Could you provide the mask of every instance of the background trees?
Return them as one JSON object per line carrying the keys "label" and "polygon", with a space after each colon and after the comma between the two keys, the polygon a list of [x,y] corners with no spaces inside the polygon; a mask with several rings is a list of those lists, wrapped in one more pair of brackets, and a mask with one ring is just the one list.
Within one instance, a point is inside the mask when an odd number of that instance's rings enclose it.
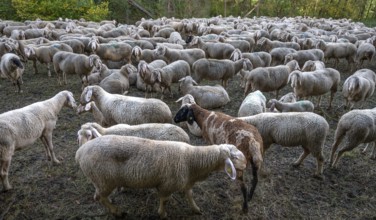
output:
{"label": "background trees", "polygon": [[305,16],[330,18],[350,18],[354,20],[376,20],[376,0],[209,0],[205,1],[199,0],[27,0],[3,0],[4,3],[0,4],[0,19],[22,20],[39,18],[47,20],[56,19],[59,17],[76,19],[82,17],[88,20],[114,19],[122,23],[132,23],[143,18],[156,18],[164,16],[169,17],[183,18],[192,17],[210,17],[219,15],[226,16],[273,16],[283,17],[286,16]]}

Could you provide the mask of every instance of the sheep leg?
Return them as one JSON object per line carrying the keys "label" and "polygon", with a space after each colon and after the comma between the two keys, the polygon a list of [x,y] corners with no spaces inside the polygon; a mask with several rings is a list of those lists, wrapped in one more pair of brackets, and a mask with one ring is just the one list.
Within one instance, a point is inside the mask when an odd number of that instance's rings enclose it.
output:
{"label": "sheep leg", "polygon": [[316,159],[317,163],[317,169],[314,176],[318,178],[322,179],[323,168],[324,158],[321,152],[319,153],[314,155]]}
{"label": "sheep leg", "polygon": [[45,148],[45,150],[46,156],[49,161],[51,160],[51,154],[49,150],[47,141],[43,135],[41,138],[40,136],[40,139],[42,142]]}
{"label": "sheep leg", "polygon": [[160,195],[160,204],[158,210],[158,214],[159,214],[161,219],[163,219],[167,217],[167,214],[165,210],[165,205],[167,201],[169,198],[169,196],[164,196]]}
{"label": "sheep leg", "polygon": [[51,77],[50,64],[51,63],[47,63],[48,75],[50,77]]}
{"label": "sheep leg", "polygon": [[[16,82],[18,89],[18,93],[22,93],[23,92],[21,88],[21,84],[22,84],[20,81],[20,79],[19,78]],[[22,81],[22,78],[21,80]]]}
{"label": "sheep leg", "polygon": [[252,176],[253,176],[251,184],[251,188],[248,195],[248,200],[246,201],[250,201],[252,198],[258,182],[258,168],[252,160],[251,162],[252,172]]}
{"label": "sheep leg", "polygon": [[45,143],[47,143],[47,146],[49,150],[49,152],[51,155],[53,162],[57,164],[60,164],[60,162],[56,157],[53,150],[52,135],[52,131],[50,132],[47,131],[46,133],[48,134],[43,134],[44,137],[42,138],[45,138]]}
{"label": "sheep leg", "polygon": [[331,109],[332,105],[332,103],[334,95],[335,92],[331,92],[330,95],[329,105],[328,109]]}
{"label": "sheep leg", "polygon": [[240,181],[240,185],[243,196],[243,205],[242,209],[243,213],[247,213],[248,212],[248,208],[247,189],[245,184],[244,179],[243,173],[238,171],[238,178],[236,178]]}
{"label": "sheep leg", "polygon": [[3,158],[0,161],[0,179],[2,180],[3,188],[4,186],[4,191],[7,191],[13,188],[11,186],[9,183],[8,177],[9,173],[9,169],[11,161],[11,158],[7,159]]}
{"label": "sheep leg", "polygon": [[96,190],[94,196],[94,200],[98,201],[110,211],[110,213],[114,215],[115,216],[121,217],[123,214],[119,209],[112,204],[108,198],[108,197],[112,190],[108,192],[107,191],[103,191],[101,192],[95,185]]}
{"label": "sheep leg", "polygon": [[197,205],[193,199],[192,193],[193,195],[192,189],[188,189],[190,190],[186,190],[185,193],[186,196],[188,200],[188,202],[191,207],[194,211],[195,213],[200,214],[201,214],[201,210],[200,209]]}
{"label": "sheep leg", "polygon": [[36,64],[38,62],[35,60],[33,60],[33,67],[36,75],[37,73],[38,75],[38,71],[37,66]]}
{"label": "sheep leg", "polygon": [[371,159],[375,160],[376,158],[376,144],[374,141],[373,146],[373,148],[371,156]]}
{"label": "sheep leg", "polygon": [[366,153],[366,151],[370,144],[368,143],[366,144],[365,145],[365,146],[361,153],[364,154]]}
{"label": "sheep leg", "polygon": [[310,152],[307,148],[303,147],[303,151],[304,150],[302,154],[300,156],[293,164],[294,167],[298,167],[302,162],[310,153]]}

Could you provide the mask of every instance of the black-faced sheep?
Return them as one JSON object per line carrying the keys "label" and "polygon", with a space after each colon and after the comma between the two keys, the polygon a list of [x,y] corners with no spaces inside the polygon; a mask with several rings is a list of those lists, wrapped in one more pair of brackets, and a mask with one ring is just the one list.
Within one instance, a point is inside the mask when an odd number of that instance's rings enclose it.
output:
{"label": "black-faced sheep", "polygon": [[241,183],[241,190],[243,194],[243,211],[248,212],[248,202],[252,197],[258,182],[258,172],[263,162],[263,141],[260,134],[254,126],[250,125],[243,121],[219,112],[209,111],[200,107],[196,104],[186,104],[179,109],[174,118],[175,123],[186,121],[191,124],[195,121],[201,129],[203,138],[209,143],[214,144],[233,144],[244,154],[247,160],[247,166],[252,166],[252,175],[253,177],[250,191],[247,193],[247,188],[244,182],[244,177],[243,172],[239,172],[238,178]]}

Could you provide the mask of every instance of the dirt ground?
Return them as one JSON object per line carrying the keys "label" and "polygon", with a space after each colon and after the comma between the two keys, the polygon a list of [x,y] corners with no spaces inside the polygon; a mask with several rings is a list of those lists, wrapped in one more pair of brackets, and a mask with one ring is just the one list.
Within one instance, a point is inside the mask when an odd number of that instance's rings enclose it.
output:
{"label": "dirt ground", "polygon": [[[309,155],[300,168],[292,168],[291,163],[296,160],[302,151],[300,147],[289,148],[273,145],[266,153],[264,166],[266,171],[262,174],[253,199],[250,203],[249,213],[246,215],[241,212],[242,197],[238,183],[230,180],[224,172],[213,173],[207,180],[196,184],[193,189],[195,201],[203,212],[202,216],[194,214],[189,207],[182,193],[175,193],[169,201],[167,206],[168,218],[173,219],[376,219],[376,161],[370,159],[370,150],[365,154],[360,153],[363,147],[359,147],[343,156],[337,169],[329,169],[328,162],[335,129],[340,116],[345,113],[344,108],[337,108],[343,104],[342,94],[338,92],[335,97],[333,110],[326,110],[328,97],[324,97],[323,108],[314,111],[325,117],[330,125],[330,132],[325,143],[324,154],[326,161],[322,181],[313,177],[316,163],[313,157]],[[76,134],[81,124],[94,120],[91,114],[78,115],[71,109],[63,108],[53,134],[53,140],[56,155],[62,161],[62,165],[53,165],[46,158],[43,145],[39,140],[31,146],[16,152],[12,160],[9,180],[14,189],[7,192],[0,192],[0,219],[113,219],[104,207],[93,200],[94,188],[80,170],[74,159],[78,145]],[[46,67],[39,65],[40,73],[35,75],[32,68],[32,63],[28,62],[24,76],[23,94],[17,94],[9,81],[0,80],[0,113],[25,106],[32,103],[50,98],[61,90],[71,90],[78,101],[81,92],[81,86],[77,75],[68,75],[68,86],[58,86],[56,76],[48,77]],[[126,212],[128,219],[158,219],[157,211],[159,202],[155,189],[127,189],[122,192],[115,191],[111,196],[112,202]],[[243,91],[239,86],[239,78],[234,77],[227,88],[232,102],[218,110],[235,117],[243,98]],[[166,100],[174,116],[180,105],[174,101],[179,97],[176,86],[173,86],[174,98],[167,97]],[[342,61],[340,71],[342,75],[342,83],[350,73],[344,69],[347,65]],[[366,104],[364,108],[372,108],[376,106],[375,94]],[[192,145],[201,145],[206,143],[201,139],[191,136]],[[145,95],[132,87],[128,95],[137,96]],[[285,94],[291,91],[291,86],[286,86],[280,94]],[[274,94],[265,93],[268,99],[273,98]],[[375,66],[366,65],[366,67],[376,70]],[[250,177],[250,169],[246,176]],[[205,82],[211,84],[219,82]]]}

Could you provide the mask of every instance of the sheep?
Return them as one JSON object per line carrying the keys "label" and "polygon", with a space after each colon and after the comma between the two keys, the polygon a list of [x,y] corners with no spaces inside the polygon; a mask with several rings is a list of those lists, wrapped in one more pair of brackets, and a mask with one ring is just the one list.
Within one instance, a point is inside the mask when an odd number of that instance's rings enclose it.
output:
{"label": "sheep", "polygon": [[314,105],[311,101],[307,100],[301,100],[296,102],[290,103],[285,103],[275,99],[270,99],[267,103],[266,107],[270,108],[270,111],[273,112],[275,107],[279,112],[313,112],[314,108]]}
{"label": "sheep", "polygon": [[[189,132],[194,135],[198,137],[202,137],[202,133],[201,129],[196,122],[194,122],[191,124],[187,122],[186,122],[181,126],[185,126],[188,127]],[[186,104],[194,104],[196,103],[193,96],[189,94],[187,94],[182,97],[181,97],[177,100],[174,102],[179,102],[181,101],[182,103],[181,107]]]}
{"label": "sheep", "polygon": [[302,68],[302,71],[306,72],[307,71],[314,71],[320,69],[324,69],[325,67],[325,63],[322,61],[315,61],[309,60],[305,62]]}
{"label": "sheep", "polygon": [[[353,150],[354,148],[363,143],[371,143],[375,144],[376,138],[375,122],[376,118],[376,108],[371,109],[355,110],[350,111],[341,116],[336,128],[334,141],[332,146],[330,158],[330,164],[332,168],[336,167],[339,160],[342,155],[347,151]],[[338,147],[344,139],[345,138],[343,145],[336,155],[336,152]],[[372,159],[375,159],[375,150],[373,150]]]}
{"label": "sheep", "polygon": [[370,63],[373,57],[376,52],[375,50],[375,46],[371,43],[367,42],[363,42],[365,43],[360,44],[357,49],[356,56],[356,62],[358,67],[361,67],[363,64],[364,60],[368,60],[368,63]]}
{"label": "sheep", "polygon": [[299,166],[306,157],[311,153],[316,158],[317,164],[317,168],[314,176],[319,178],[322,177],[324,157],[322,152],[326,137],[329,131],[329,123],[321,116],[311,112],[297,112],[277,113],[267,112],[251,116],[243,117],[239,117],[238,119],[242,120],[256,127],[261,134],[264,144],[264,153],[273,144],[277,144],[283,146],[302,146],[304,151],[299,158],[292,164],[295,166]]}
{"label": "sheep", "polygon": [[179,80],[179,90],[182,95],[191,94],[194,98],[198,105],[206,109],[212,109],[221,107],[227,104],[230,100],[228,94],[224,88],[220,85],[212,86],[200,86],[195,82],[191,76],[187,76]]}
{"label": "sheep", "polygon": [[294,60],[298,61],[299,66],[302,68],[306,61],[310,60],[315,61],[323,61],[324,57],[324,54],[322,50],[318,49],[311,49],[307,50],[302,50],[287,54],[285,57],[284,63],[286,64],[288,62],[292,60]]}
{"label": "sheep", "polygon": [[372,96],[374,92],[376,83],[376,76],[375,72],[369,69],[360,69],[346,79],[343,85],[342,92],[343,95],[346,101],[345,106],[345,107],[349,107],[349,103],[350,105],[350,109],[353,109],[354,105],[358,102],[362,102],[360,108],[363,108],[364,103],[366,99]]}
{"label": "sheep", "polygon": [[335,68],[338,69],[338,63],[340,58],[346,58],[349,66],[349,67],[353,68],[351,64],[355,64],[355,60],[357,52],[357,49],[355,45],[351,43],[326,43],[322,40],[321,40],[317,42],[316,47],[317,49],[321,49],[324,53],[324,56],[326,61],[329,59],[334,58],[335,60]]}
{"label": "sheep", "polygon": [[125,64],[120,70],[113,73],[106,77],[101,81],[100,80],[99,86],[103,88],[106,92],[114,94],[125,94],[128,92],[130,84],[129,81],[129,75],[132,71],[133,73],[133,68],[131,64]]}
{"label": "sheep", "polygon": [[163,57],[156,54],[156,50],[148,49],[142,49],[138,46],[135,46],[132,50],[132,56],[131,56],[133,64],[138,65],[138,64],[140,60],[144,60],[145,62],[149,63],[157,59],[161,59]]}
{"label": "sheep", "polygon": [[300,50],[300,46],[298,43],[292,42],[283,42],[276,40],[271,41],[271,40],[264,37],[263,37],[257,41],[257,46],[261,48],[261,51],[270,52],[272,51],[272,49],[281,47],[286,48],[291,48],[295,50]]}
{"label": "sheep", "polygon": [[288,78],[288,82],[291,82],[291,86],[298,99],[301,98],[311,96],[319,96],[318,102],[317,106],[320,106],[321,99],[321,95],[322,95],[330,91],[330,96],[329,105],[328,109],[330,109],[332,104],[333,98],[339,86],[340,80],[340,74],[337,70],[330,68],[325,68],[325,69],[308,72],[302,72],[298,70],[292,72]]}
{"label": "sheep", "polygon": [[279,90],[283,88],[287,84],[290,73],[299,68],[298,61],[292,60],[285,65],[281,65],[273,67],[266,67],[264,68],[260,67],[252,70],[245,73],[244,78],[245,82],[244,95],[247,95],[251,91],[259,90],[265,92],[276,91],[276,98],[278,98]]}
{"label": "sheep", "polygon": [[38,139],[40,139],[45,147],[47,159],[52,161],[54,163],[59,163],[61,162],[57,159],[53,150],[52,133],[58,119],[58,115],[63,106],[66,106],[71,108],[75,108],[76,104],[72,93],[66,90],[60,92],[53,97],[44,101],[37,102],[21,108],[13,110],[0,114],[0,128],[1,132],[0,143],[0,178],[2,181],[3,187],[5,191],[9,190],[12,188],[9,182],[8,177],[11,160],[15,150],[18,150],[34,143]]}
{"label": "sheep", "polygon": [[105,78],[113,73],[117,71],[119,71],[119,69],[109,69],[106,65],[102,63],[100,68],[98,69],[100,70],[93,71],[90,75],[82,77],[82,91],[86,86],[91,85],[97,85]]}
{"label": "sheep", "polygon": [[194,37],[192,41],[190,43],[190,47],[197,47],[201,49],[205,52],[206,58],[219,59],[230,59],[231,55],[235,49],[235,47],[230,44],[226,43],[205,42],[199,37]]}
{"label": "sheep", "polygon": [[184,60],[188,62],[191,68],[194,62],[202,58],[205,58],[205,52],[202,50],[197,48],[180,50],[172,49],[170,49],[165,46],[161,44],[159,44],[156,49],[155,53],[156,55],[164,57],[164,61],[165,60],[169,63],[171,63],[178,60]]}
{"label": "sheep", "polygon": [[262,92],[258,90],[254,92],[248,94],[241,104],[238,111],[238,117],[242,117],[249,116],[261,113],[266,111],[266,98],[262,93]]}
{"label": "sheep", "polygon": [[152,71],[152,78],[153,79],[149,80],[152,84],[154,79],[155,80],[154,82],[159,84],[161,88],[161,92],[162,94],[161,99],[165,98],[164,97],[164,92],[167,88],[170,91],[171,99],[173,96],[171,89],[171,84],[174,83],[178,83],[181,78],[191,75],[190,72],[190,68],[189,64],[185,61],[184,60],[180,60],[169,64],[169,65],[165,66],[162,68],[157,68],[153,70]]}
{"label": "sheep", "polygon": [[227,81],[243,68],[244,70],[248,65],[252,65],[248,58],[242,58],[236,61],[232,61],[227,59],[220,59],[222,60],[214,59],[208,59],[204,58],[200,59],[193,63],[192,70],[193,74],[193,79],[198,83],[200,83],[202,79],[218,80],[220,79],[224,88],[228,87],[227,86]]}
{"label": "sheep", "polygon": [[58,76],[59,85],[63,85],[60,79],[62,73],[64,84],[67,84],[66,74],[78,74],[81,80],[83,76],[87,78],[94,68],[99,69],[101,66],[101,60],[98,56],[93,54],[88,56],[81,54],[77,54],[70,52],[62,51],[58,51],[53,57],[53,61],[54,69]]}
{"label": "sheep", "polygon": [[29,47],[25,47],[25,53],[28,58],[29,59],[33,60],[33,65],[36,75],[38,72],[36,64],[36,60],[43,64],[47,64],[48,74],[49,77],[51,77],[50,65],[53,61],[53,57],[58,51],[62,51],[73,52],[73,49],[68,45],[64,43],[56,43],[46,46],[42,46],[32,47],[34,46]]}
{"label": "sheep", "polygon": [[100,87],[96,85],[88,86],[82,92],[80,100],[81,104],[85,104],[91,101],[94,101],[99,110],[103,115],[108,126],[120,123],[124,123],[132,125],[146,123],[170,123],[172,120],[172,116],[171,111],[167,105],[167,104],[160,100],[156,99],[146,99],[137,97],[127,96],[116,94],[110,94]]}
{"label": "sheep", "polygon": [[106,123],[105,119],[101,111],[99,110],[94,101],[90,101],[84,105],[79,104],[79,105],[77,108],[77,114],[79,115],[85,112],[91,112],[93,115],[95,121],[99,124],[103,126],[108,126]]}
{"label": "sheep", "polygon": [[7,78],[12,82],[14,86],[18,88],[15,92],[22,93],[21,84],[23,84],[22,77],[24,71],[24,67],[20,59],[16,54],[10,53],[6,53],[1,57],[0,66],[0,70],[1,76]]}
{"label": "sheep", "polygon": [[[270,54],[266,52],[260,51],[261,52],[245,53],[241,53],[241,57],[243,58],[247,58],[251,61],[253,68],[262,67],[268,67],[271,65],[271,61],[272,59]],[[233,58],[232,60],[234,60]]]}
{"label": "sheep", "polygon": [[149,123],[137,125],[119,124],[106,128],[96,123],[90,123],[81,124],[81,129],[77,132],[79,146],[81,146],[87,142],[95,138],[105,135],[113,135],[132,136],[151,139],[156,140],[161,140],[178,141],[188,143],[190,143],[190,139],[187,133],[181,128],[175,125],[167,123]]}
{"label": "sheep", "polygon": [[288,93],[282,96],[279,100],[280,102],[287,103],[291,103],[296,102],[296,97],[295,93],[291,92]]}
{"label": "sheep", "polygon": [[93,50],[91,51],[98,55],[101,59],[105,60],[118,61],[125,61],[125,63],[131,63],[132,48],[129,44],[125,43],[118,42],[114,43],[105,43],[99,44],[97,40],[98,39],[92,38],[88,45]]}
{"label": "sheep", "polygon": [[185,41],[182,38],[179,32],[174,31],[174,32],[171,33],[169,37],[168,42],[171,43],[175,44],[184,45],[182,46],[186,45]]}
{"label": "sheep", "polygon": [[237,174],[236,170],[242,172],[245,168],[246,161],[244,155],[233,145],[227,144],[198,147],[182,142],[153,140],[129,136],[106,135],[94,139],[84,144],[77,150],[75,158],[85,176],[90,179],[96,189],[94,199],[98,201],[107,208],[114,216],[122,216],[123,213],[109,201],[108,197],[114,189],[118,187],[139,188],[157,188],[160,201],[158,212],[160,218],[166,218],[167,214],[165,208],[165,204],[173,192],[178,191],[184,191],[190,205],[193,210],[197,213],[201,213],[201,211],[192,198],[192,188],[195,182],[205,180],[211,172],[225,168],[225,172],[234,180]]}
{"label": "sheep", "polygon": [[270,55],[272,59],[272,61],[270,65],[271,66],[281,65],[284,64],[285,57],[287,54],[296,52],[296,50],[292,48],[284,48],[280,47],[282,48],[275,48],[270,51]]}
{"label": "sheep", "polygon": [[154,91],[158,91],[159,87],[156,86],[154,82],[152,76],[152,71],[157,68],[162,68],[167,65],[165,61],[161,60],[155,60],[149,64],[142,60],[141,60],[138,65],[138,70],[136,86],[139,90],[144,90],[145,92],[145,99],[147,96],[147,94],[150,90],[150,92]]}
{"label": "sheep", "polygon": [[201,129],[203,138],[210,144],[233,144],[246,156],[247,162],[247,167],[251,165],[253,180],[252,178],[251,188],[248,194],[244,179],[244,172],[240,173],[237,177],[240,182],[241,188],[243,195],[243,212],[248,212],[248,201],[250,201],[256,188],[258,181],[258,172],[263,162],[263,141],[260,134],[254,126],[250,125],[243,121],[232,117],[223,113],[211,111],[202,108],[196,104],[186,104],[179,109],[174,118],[175,123],[186,121],[191,124],[195,121]]}

